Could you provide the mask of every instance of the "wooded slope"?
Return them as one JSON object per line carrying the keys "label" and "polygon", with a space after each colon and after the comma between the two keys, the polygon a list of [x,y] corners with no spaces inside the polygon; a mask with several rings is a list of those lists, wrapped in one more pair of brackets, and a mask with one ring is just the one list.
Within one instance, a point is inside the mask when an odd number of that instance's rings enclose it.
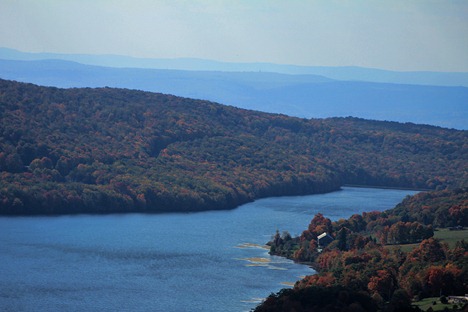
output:
{"label": "wooded slope", "polygon": [[58,89],[0,80],[0,214],[82,213],[188,211],[231,208],[259,197],[278,195],[308,194],[333,190],[346,183],[370,185],[421,188],[438,188],[462,186],[467,182],[468,132],[418,125],[371,121],[353,118],[315,119],[310,120],[245,110],[209,102],[153,93],[120,89]]}

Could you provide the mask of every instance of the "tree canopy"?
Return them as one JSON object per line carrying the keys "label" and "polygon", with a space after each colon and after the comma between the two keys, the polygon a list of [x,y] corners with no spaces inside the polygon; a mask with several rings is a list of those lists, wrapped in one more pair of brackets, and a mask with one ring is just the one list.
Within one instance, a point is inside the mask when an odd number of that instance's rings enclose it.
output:
{"label": "tree canopy", "polygon": [[[334,311],[346,311],[335,297],[316,298],[310,292],[336,293],[338,287],[340,291],[360,293],[375,306],[370,310],[387,311],[421,311],[416,307],[411,307],[411,299],[419,299],[443,296],[464,295],[468,292],[468,244],[464,239],[452,241],[452,246],[441,240],[434,238],[433,224],[458,230],[468,226],[466,215],[468,211],[468,188],[461,189],[425,192],[407,198],[394,208],[383,212],[365,212],[361,215],[356,214],[347,219],[332,221],[321,214],[314,216],[308,228],[298,237],[290,237],[286,240],[277,233],[270,243],[270,253],[298,261],[311,263],[318,270],[317,274],[305,277],[296,283],[293,289],[283,290],[276,294],[271,295],[254,311],[284,311],[284,307],[292,306],[296,311],[325,310],[332,306]],[[334,241],[322,250],[318,249],[317,234],[325,230],[334,237]],[[410,248],[403,249],[401,244],[418,243]],[[423,218],[427,210],[433,218]],[[463,308],[457,306],[454,310],[466,310],[467,304]],[[365,310],[363,301],[357,303]]]}
{"label": "tree canopy", "polygon": [[464,186],[467,180],[468,132],[421,125],[372,121],[354,118],[304,119],[240,109],[211,102],[133,90],[104,88],[61,89],[0,80],[0,214],[38,214],[188,211],[231,208],[264,196],[310,194],[335,190],[344,184],[440,189]]}

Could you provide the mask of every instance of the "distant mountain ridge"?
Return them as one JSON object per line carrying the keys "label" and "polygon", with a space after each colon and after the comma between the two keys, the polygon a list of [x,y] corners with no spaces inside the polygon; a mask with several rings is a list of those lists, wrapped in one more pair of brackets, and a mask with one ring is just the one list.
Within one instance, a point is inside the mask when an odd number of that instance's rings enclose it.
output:
{"label": "distant mountain ridge", "polygon": [[0,60],[0,78],[64,88],[79,87],[113,87],[133,89],[170,94],[186,97],[208,100],[243,108],[306,118],[342,117],[351,116],[370,119],[429,124],[450,128],[468,129],[468,87],[455,87],[412,85],[355,81],[340,81],[317,75],[296,75],[266,72],[234,72],[200,71],[102,67],[61,60],[20,61],[10,60]]}
{"label": "distant mountain ridge", "polygon": [[329,66],[305,66],[263,63],[233,63],[191,58],[159,59],[127,57],[129,56],[109,55],[69,54],[47,53],[29,53],[7,48],[0,48],[0,59],[11,60],[40,60],[51,59],[72,61],[88,65],[122,68],[170,69],[177,70],[206,71],[251,72],[269,72],[299,75],[317,75],[336,80],[377,82],[388,83],[445,86],[463,86],[468,87],[468,72],[435,72],[421,71],[403,72],[352,66],[333,67]]}

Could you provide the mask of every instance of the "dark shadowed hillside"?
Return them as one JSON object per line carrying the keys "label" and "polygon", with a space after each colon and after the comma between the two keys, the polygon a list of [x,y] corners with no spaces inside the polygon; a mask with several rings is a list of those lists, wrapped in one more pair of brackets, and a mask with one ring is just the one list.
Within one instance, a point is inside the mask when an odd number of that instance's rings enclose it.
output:
{"label": "dark shadowed hillside", "polygon": [[190,211],[210,209],[227,209],[257,198],[276,195],[309,194],[334,190],[345,183],[416,188],[441,188],[465,185],[467,178],[468,132],[420,125],[370,121],[355,118],[315,119],[309,120],[245,110],[208,102],[160,94],[122,89],[58,89],[0,80],[0,171],[1,176],[0,214],[29,214],[133,212]]}

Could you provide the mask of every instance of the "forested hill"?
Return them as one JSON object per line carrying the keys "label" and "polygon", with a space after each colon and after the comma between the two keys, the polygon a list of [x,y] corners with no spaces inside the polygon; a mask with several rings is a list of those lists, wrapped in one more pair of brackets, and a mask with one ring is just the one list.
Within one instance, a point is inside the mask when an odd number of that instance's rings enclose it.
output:
{"label": "forested hill", "polygon": [[0,214],[33,214],[192,211],[211,209],[227,209],[257,198],[276,195],[309,194],[334,190],[345,184],[422,188],[439,188],[464,186],[467,180],[468,148],[468,132],[418,125],[371,121],[352,118],[314,119],[309,120],[245,110],[209,102],[147,92],[108,88],[90,89],[60,89],[0,80]]}

